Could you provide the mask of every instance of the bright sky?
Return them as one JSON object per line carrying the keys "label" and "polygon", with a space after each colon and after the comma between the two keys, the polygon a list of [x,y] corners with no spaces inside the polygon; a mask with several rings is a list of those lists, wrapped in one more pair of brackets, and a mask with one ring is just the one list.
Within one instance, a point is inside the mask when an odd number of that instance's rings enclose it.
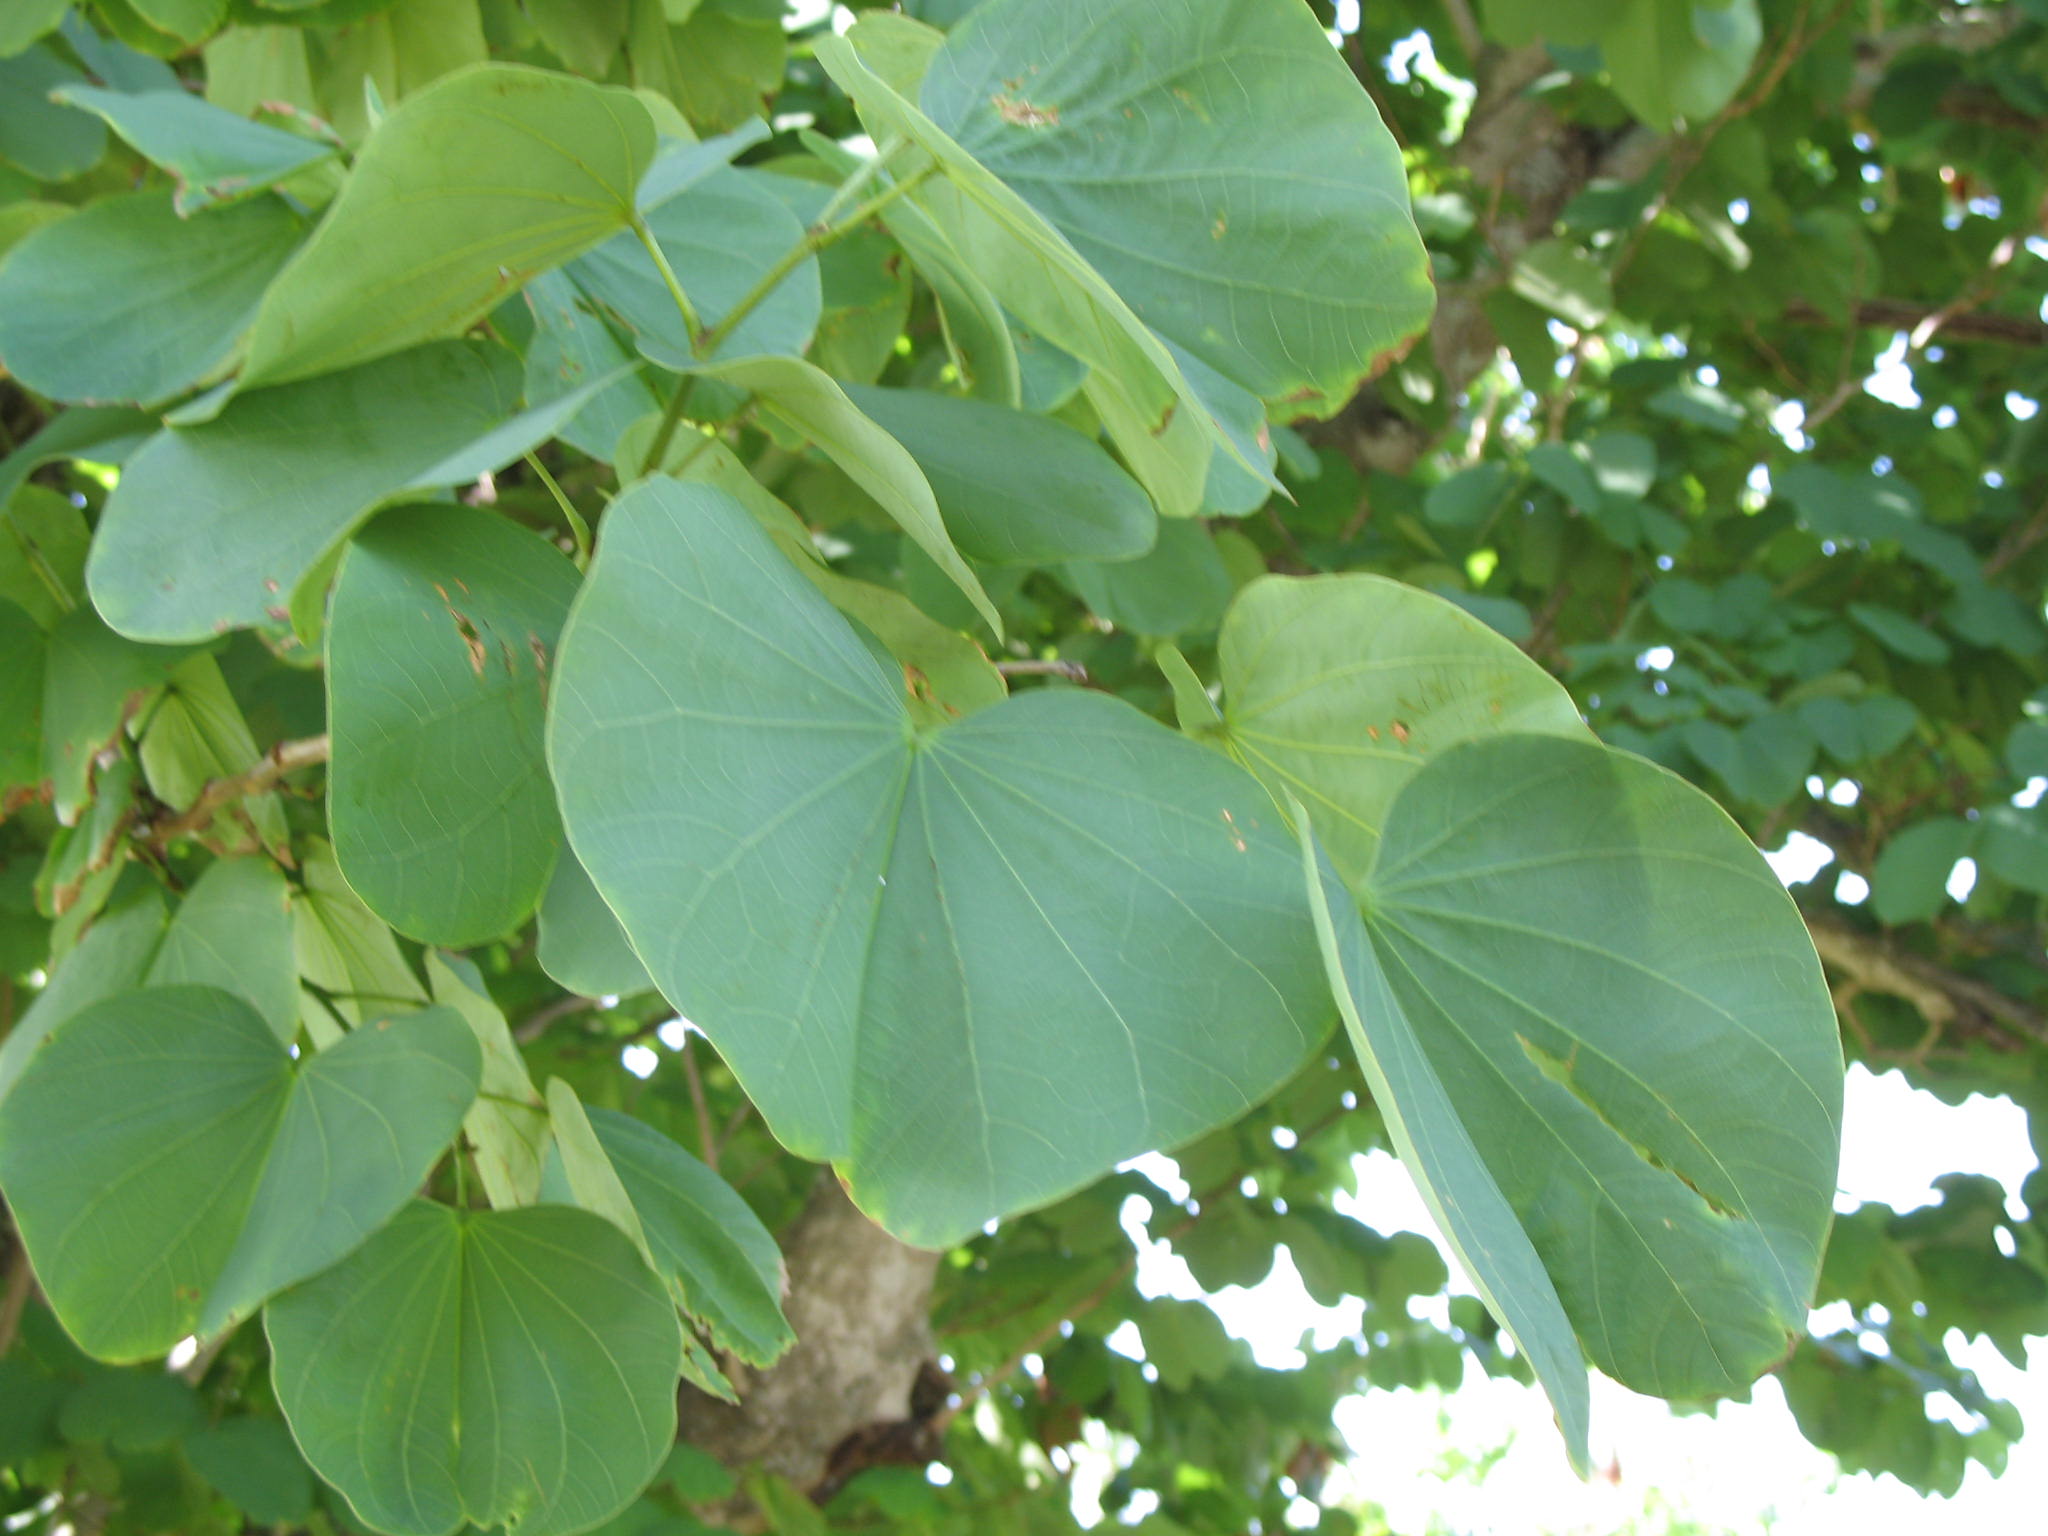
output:
{"label": "bright sky", "polygon": [[[1608,1532],[1651,1507],[1655,1490],[1677,1514],[1740,1531],[1768,1529],[1776,1536],[1922,1536],[1932,1520],[1946,1528],[1997,1531],[2037,1529],[2048,1502],[2048,1456],[2016,1454],[2006,1477],[1995,1481],[1974,1465],[1955,1500],[1933,1506],[1893,1479],[1838,1475],[1831,1460],[1801,1437],[1774,1380],[1759,1384],[1749,1405],[1723,1404],[1713,1417],[1676,1418],[1662,1405],[1595,1376],[1593,1457],[1596,1467],[1618,1469],[1618,1480],[1581,1482],[1570,1472],[1543,1397],[1529,1387],[1488,1380],[1474,1368],[1456,1395],[1404,1390],[1366,1394],[1339,1405],[1338,1422],[1356,1456],[1342,1474],[1358,1495],[1384,1504],[1396,1529],[1423,1530],[1434,1514],[1456,1531],[1555,1536]],[[1980,1172],[2001,1181],[2017,1211],[2020,1183],[2035,1165],[2023,1112],[2007,1101],[1974,1096],[1956,1108],[1910,1086],[1896,1071],[1875,1077],[1859,1066],[1849,1072],[1839,1207],[1875,1200],[1904,1211],[1934,1201],[1933,1178],[1950,1171]],[[1327,1310],[1312,1302],[1285,1255],[1259,1287],[1229,1289],[1209,1299],[1232,1333],[1250,1342],[1262,1365],[1301,1364],[1303,1335],[1324,1346],[1358,1331],[1359,1303]],[[1359,1197],[1338,1206],[1380,1231],[1410,1230],[1442,1242],[1403,1165],[1383,1152],[1358,1159]],[[2016,1370],[1980,1340],[1957,1351],[1992,1393],[2013,1401],[2030,1423],[2048,1432],[2048,1346],[2034,1345],[2031,1375]],[[1203,1295],[1183,1263],[1161,1244],[1147,1244],[1137,1274],[1142,1291],[1192,1299]],[[1482,1482],[1441,1476],[1447,1451],[1476,1457],[1513,1442]],[[1170,1160],[1154,1155],[1135,1165],[1172,1194],[1186,1193]],[[1465,1289],[1448,1251],[1456,1288]]]}

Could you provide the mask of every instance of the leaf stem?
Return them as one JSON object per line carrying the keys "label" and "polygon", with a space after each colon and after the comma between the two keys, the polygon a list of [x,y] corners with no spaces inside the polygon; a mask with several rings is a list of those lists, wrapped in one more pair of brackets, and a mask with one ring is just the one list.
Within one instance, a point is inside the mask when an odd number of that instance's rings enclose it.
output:
{"label": "leaf stem", "polygon": [[579,570],[587,568],[591,552],[590,530],[586,521],[572,504],[558,483],[534,452],[530,451],[524,455],[525,462],[541,480],[564,515],[575,543],[575,562]]}
{"label": "leaf stem", "polygon": [[[839,223],[828,225],[821,219],[766,272],[718,323],[699,335],[694,349],[699,358],[711,358],[740,325],[800,264],[851,233],[915,187],[937,167],[934,162],[897,181],[853,210]],[[847,179],[850,187],[872,176],[882,157],[878,156]]]}
{"label": "leaf stem", "polygon": [[633,222],[634,232],[648,252],[684,322],[687,334],[694,337],[699,333],[700,326],[697,316],[666,256],[643,217],[636,215]]}
{"label": "leaf stem", "polygon": [[696,375],[690,374],[681,378],[664,411],[663,416],[640,467],[639,474],[643,476],[654,472],[663,461],[684,415],[685,408],[696,383]]}

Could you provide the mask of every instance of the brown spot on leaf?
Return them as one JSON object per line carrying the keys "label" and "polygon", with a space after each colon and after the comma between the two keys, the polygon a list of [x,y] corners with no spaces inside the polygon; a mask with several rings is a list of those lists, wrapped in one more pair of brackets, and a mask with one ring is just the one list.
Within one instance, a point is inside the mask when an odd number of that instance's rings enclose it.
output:
{"label": "brown spot on leaf", "polygon": [[1007,123],[1018,126],[1035,127],[1057,125],[1060,120],[1059,108],[1055,105],[1041,107],[1021,98],[998,92],[991,100],[1000,117]]}
{"label": "brown spot on leaf", "polygon": [[1390,732],[1398,743],[1405,745],[1410,741],[1411,733],[1410,729],[1404,721],[1394,720],[1389,725]]}
{"label": "brown spot on leaf", "polygon": [[1238,828],[1229,809],[1223,808],[1220,813],[1236,851],[1243,854],[1248,851],[1247,842]]}

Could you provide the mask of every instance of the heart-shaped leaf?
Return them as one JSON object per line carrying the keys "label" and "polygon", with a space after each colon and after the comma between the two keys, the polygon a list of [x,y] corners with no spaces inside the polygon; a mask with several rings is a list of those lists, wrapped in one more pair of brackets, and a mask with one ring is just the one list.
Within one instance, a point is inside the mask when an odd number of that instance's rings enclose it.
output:
{"label": "heart-shaped leaf", "polygon": [[91,1354],[118,1362],[155,1357],[192,1332],[212,1333],[253,1311],[267,1296],[333,1264],[403,1205],[450,1140],[477,1090],[480,1057],[467,1025],[448,1010],[432,1009],[359,1030],[325,1051],[296,1060],[242,998],[210,988],[179,986],[124,992],[84,1009],[58,1027],[31,1058],[0,1110],[0,1179],[45,1292],[66,1328]]}
{"label": "heart-shaped leaf", "polygon": [[361,1520],[394,1536],[448,1536],[468,1522],[528,1536],[565,1536],[610,1519],[644,1488],[674,1444],[681,1332],[671,1298],[627,1237],[598,1215],[558,1205],[479,1214],[415,1201],[339,1266],[275,1299],[265,1312],[277,1396],[307,1461],[345,1495]]}
{"label": "heart-shaped leaf", "polygon": [[1146,1147],[1172,1145],[1226,1120],[1282,1082],[1326,1031],[1330,1015],[1293,844],[1258,785],[1233,765],[1102,694],[1029,692],[939,728],[914,724],[903,682],[788,562],[735,499],[706,487],[652,479],[616,501],[564,636],[551,706],[549,753],[571,842],[664,994],[710,1035],[786,1146],[842,1165],[858,1202],[908,1242],[944,1247],[997,1215],[1054,1199]]}

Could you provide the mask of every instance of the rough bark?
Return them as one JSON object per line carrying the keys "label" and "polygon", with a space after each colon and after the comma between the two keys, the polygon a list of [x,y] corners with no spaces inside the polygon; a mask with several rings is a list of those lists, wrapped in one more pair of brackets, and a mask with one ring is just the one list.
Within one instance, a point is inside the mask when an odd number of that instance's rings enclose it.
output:
{"label": "rough bark", "polygon": [[[829,1171],[822,1173],[804,1211],[782,1238],[789,1287],[785,1309],[798,1341],[772,1370],[734,1373],[741,1400],[736,1408],[686,1388],[681,1405],[680,1437],[732,1467],[759,1466],[816,1495],[848,1473],[846,1447],[885,1446],[868,1460],[902,1459],[888,1430],[917,1422],[911,1391],[935,1353],[928,1316],[938,1254],[907,1247],[859,1213]],[[740,1523],[752,1506],[742,1499],[738,1509],[719,1512],[729,1523]]]}

